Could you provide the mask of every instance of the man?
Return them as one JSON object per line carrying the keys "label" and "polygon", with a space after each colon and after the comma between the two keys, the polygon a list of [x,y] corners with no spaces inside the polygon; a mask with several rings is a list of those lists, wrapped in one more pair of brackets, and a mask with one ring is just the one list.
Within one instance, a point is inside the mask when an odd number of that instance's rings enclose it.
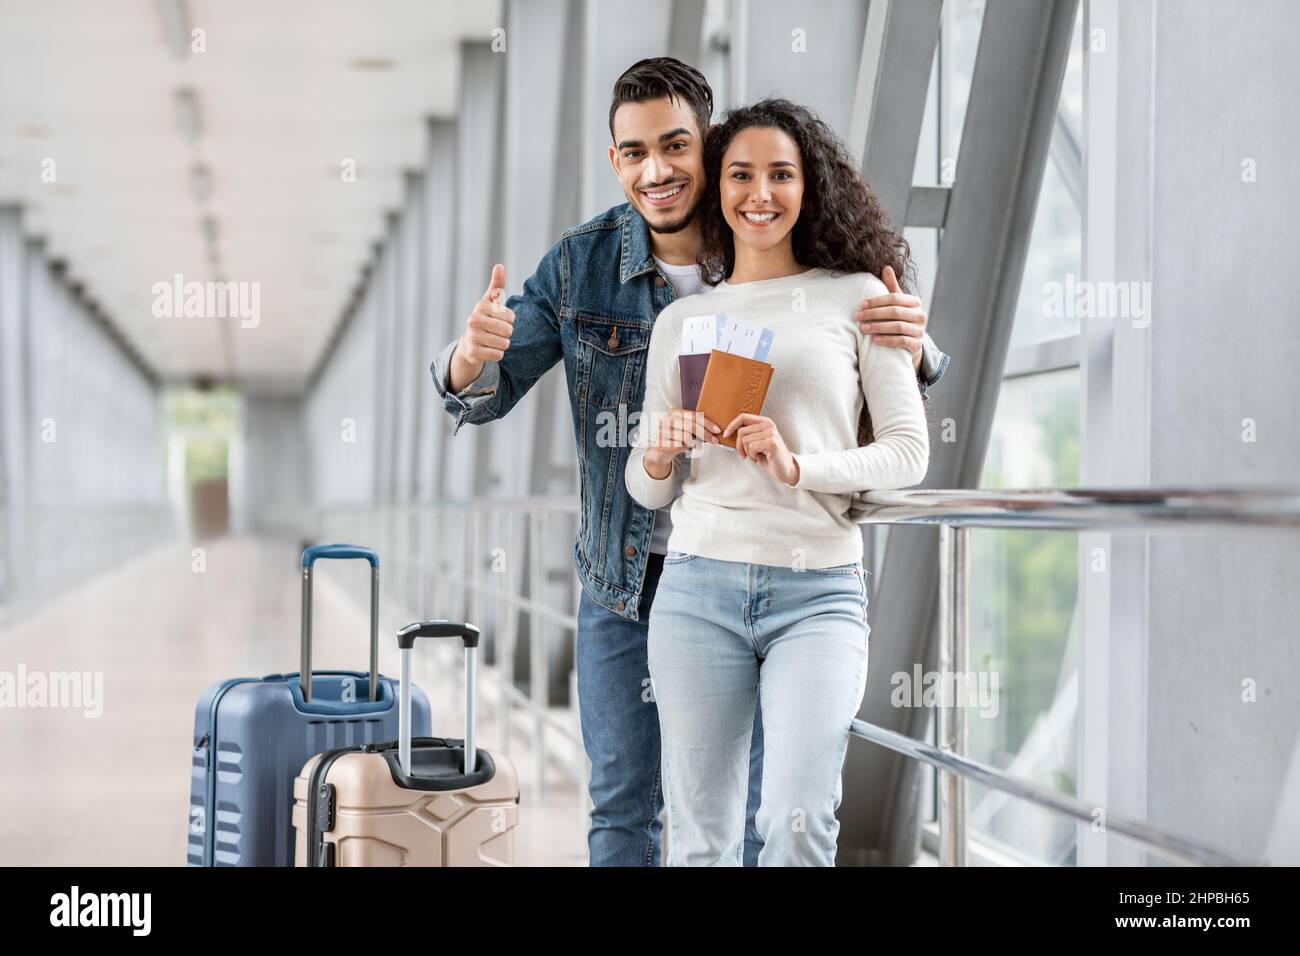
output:
{"label": "man", "polygon": [[[583,741],[592,765],[590,865],[659,865],[662,833],[658,710],[649,691],[647,656],[648,616],[671,529],[668,507],[649,512],[627,494],[623,477],[631,442],[608,442],[608,420],[625,408],[625,422],[641,412],[646,351],[655,317],[674,298],[707,290],[694,263],[701,239],[694,214],[707,186],[702,142],[712,120],[712,92],[702,74],[687,65],[667,57],[638,61],[615,82],[610,113],[610,161],[629,201],[565,232],[518,294],[501,305],[505,268],[496,265],[488,289],[467,320],[464,333],[442,351],[431,367],[435,384],[457,425],[485,423],[504,416],[546,371],[564,360],[582,477],[580,528],[574,550],[581,587],[576,665]],[[891,272],[884,279],[892,293],[863,302],[857,317],[881,344],[910,349],[922,390],[939,380],[949,361],[924,334],[926,316],[917,297],[902,294]],[[761,714],[756,714],[752,743],[744,864],[755,866],[761,843],[754,822],[761,777]]]}

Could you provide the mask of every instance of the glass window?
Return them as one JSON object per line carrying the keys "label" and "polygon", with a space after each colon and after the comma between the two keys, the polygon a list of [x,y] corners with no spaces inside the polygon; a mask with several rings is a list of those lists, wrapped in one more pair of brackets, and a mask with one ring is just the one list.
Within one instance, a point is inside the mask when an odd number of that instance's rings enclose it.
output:
{"label": "glass window", "polygon": [[1000,391],[981,482],[983,488],[1044,488],[1077,486],[1079,471],[1079,414],[1080,372],[1076,367],[1005,380]]}
{"label": "glass window", "polygon": [[939,182],[950,186],[954,179],[967,106],[976,59],[986,0],[950,0],[944,4],[940,44],[940,88],[941,130]]}
{"label": "glass window", "polygon": [[[1078,678],[1077,634],[1078,542],[1075,532],[978,530],[970,534],[971,618],[970,666],[990,696],[975,703],[968,712],[969,755],[1008,773],[1070,794],[1076,793]],[[1012,348],[1080,334],[1080,322],[1067,305],[1073,281],[1080,275],[1082,251],[1082,172],[1078,135],[1081,76],[1080,21],[1076,21],[1074,45],[1058,111],[1050,158],[1043,177],[1010,342]],[[1078,367],[1003,380],[980,485],[984,488],[1056,488],[1077,486],[1079,475],[1081,377]],[[1037,863],[1072,865],[1076,858],[1074,821],[982,785],[969,785],[970,827],[973,838],[1011,857]]]}
{"label": "glass window", "polygon": [[939,230],[926,227],[906,227],[903,231],[904,237],[909,245],[913,264],[915,268],[915,284],[914,293],[926,304],[932,303],[938,260]]}
{"label": "glass window", "polygon": [[1059,102],[1049,158],[1040,189],[1010,343],[1011,349],[1081,333],[1080,321],[1072,305],[1074,284],[1082,272],[1082,169],[1079,134],[1081,91],[1081,15],[1076,21],[1072,51]]}
{"label": "glass window", "polygon": [[[974,530],[970,538],[971,612],[970,666],[992,697],[974,700],[968,713],[970,756],[1010,774],[1074,794],[1077,762],[1077,537],[1074,533]],[[1010,349],[1080,334],[1080,323],[1066,303],[1070,288],[1082,271],[1082,16],[1079,12],[1049,153],[1040,189],[1010,341]],[[1029,489],[1078,486],[1081,378],[1078,367],[1006,378],[999,396],[980,487]],[[951,185],[955,178],[985,6],[984,0],[950,0],[946,5],[914,180],[919,185]],[[985,787],[969,784],[970,832],[975,840],[1010,857],[1039,863],[1072,864],[1075,860],[1075,822]],[[906,237],[925,254],[916,256],[922,296],[933,295],[936,238],[910,228]],[[934,794],[929,791],[925,805],[933,820]]]}
{"label": "glass window", "polygon": [[1076,18],[1059,105],[1059,113],[1068,133],[1076,143],[1082,142],[1083,82],[1083,65],[1084,53],[1082,33],[1083,13],[1084,3],[1080,3]]}
{"label": "glass window", "polygon": [[1009,348],[1034,344],[1080,333],[1080,321],[1072,305],[1074,284],[1081,274],[1082,250],[1082,216],[1055,163],[1049,162],[1045,171],[1036,211],[1031,242],[1027,254]]}
{"label": "glass window", "polygon": [[[1076,757],[1077,658],[1074,652],[1078,567],[1076,534],[1067,532],[975,529],[970,540],[971,637],[970,667],[990,690],[993,706],[977,705],[968,711],[969,755],[1011,774],[1070,793],[1075,793]],[[982,482],[984,488],[1037,488],[1077,486],[1079,457],[1079,369],[1075,368],[1005,380],[1000,394]],[[1075,830],[1073,821],[973,783],[969,792],[971,834],[1011,854],[1046,863],[1073,863]]]}

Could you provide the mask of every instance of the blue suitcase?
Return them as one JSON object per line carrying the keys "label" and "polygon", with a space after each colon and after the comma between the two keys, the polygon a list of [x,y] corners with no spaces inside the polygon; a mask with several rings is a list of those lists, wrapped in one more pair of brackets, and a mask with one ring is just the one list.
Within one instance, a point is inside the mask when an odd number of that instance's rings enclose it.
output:
{"label": "blue suitcase", "polygon": [[[302,660],[300,672],[255,678],[236,678],[216,683],[201,696],[195,710],[187,864],[198,866],[294,866],[294,829],[292,821],[294,779],[311,756],[335,748],[397,738],[399,717],[397,681],[378,675],[378,555],[368,548],[336,544],[309,547],[302,554]],[[369,671],[311,671],[312,568],[317,559],[366,559],[371,565],[371,611]],[[412,722],[417,736],[429,736],[430,716],[427,698],[417,689],[412,701]]]}

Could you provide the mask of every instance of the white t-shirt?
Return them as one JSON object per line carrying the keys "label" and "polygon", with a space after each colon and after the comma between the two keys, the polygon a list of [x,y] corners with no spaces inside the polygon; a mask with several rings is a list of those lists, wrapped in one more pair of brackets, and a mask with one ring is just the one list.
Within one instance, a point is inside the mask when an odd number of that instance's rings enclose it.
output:
{"label": "white t-shirt", "polygon": [[[688,296],[706,293],[712,288],[703,281],[698,264],[675,265],[654,257],[657,266],[671,284],[679,300]],[[670,507],[666,506],[656,510],[649,549],[652,554],[667,554],[667,542],[672,530]]]}

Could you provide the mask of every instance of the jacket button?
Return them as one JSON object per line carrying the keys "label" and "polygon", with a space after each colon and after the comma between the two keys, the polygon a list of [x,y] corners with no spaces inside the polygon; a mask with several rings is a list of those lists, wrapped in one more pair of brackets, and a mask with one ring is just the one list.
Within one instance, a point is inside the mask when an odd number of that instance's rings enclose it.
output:
{"label": "jacket button", "polygon": [[618,340],[617,329],[613,329],[607,343],[610,348],[616,348],[618,344]]}
{"label": "jacket button", "polygon": [[655,285],[658,287],[663,287],[665,284],[665,278],[661,275],[657,275],[655,279]]}
{"label": "jacket button", "polygon": [[619,601],[616,606],[616,609],[621,612],[625,610],[625,601]]}
{"label": "jacket button", "polygon": [[636,551],[635,547],[631,546],[627,546],[625,549],[625,556],[631,557],[635,555]]}

